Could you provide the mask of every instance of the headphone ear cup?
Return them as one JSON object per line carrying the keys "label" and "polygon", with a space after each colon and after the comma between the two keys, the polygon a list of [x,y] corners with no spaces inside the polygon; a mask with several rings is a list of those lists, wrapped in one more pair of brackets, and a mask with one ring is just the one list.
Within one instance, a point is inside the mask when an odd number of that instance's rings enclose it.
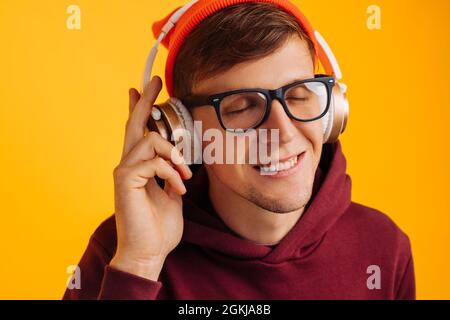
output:
{"label": "headphone ear cup", "polygon": [[[168,104],[173,108],[177,115],[180,126],[171,130],[172,134],[172,139],[175,141],[180,141],[181,138],[184,145],[180,146],[183,151],[183,155],[188,165],[189,164],[197,164],[201,163],[202,157],[201,133],[197,129],[194,124],[191,114],[189,111],[178,98],[173,97],[168,100]],[[180,130],[174,130],[176,129],[182,129]]]}
{"label": "headphone ear cup", "polygon": [[323,139],[324,143],[333,143],[338,140],[339,136],[344,132],[347,124],[348,119],[349,109],[348,101],[346,95],[346,88],[345,84],[337,83],[333,90],[328,113],[323,117],[324,135]]}
{"label": "headphone ear cup", "polygon": [[154,106],[149,120],[147,126],[150,131],[156,131],[165,139],[169,141],[176,146],[182,153],[185,160],[188,165],[201,163],[202,157],[202,152],[200,136],[195,127],[190,113],[178,98],[171,98],[163,103]]}

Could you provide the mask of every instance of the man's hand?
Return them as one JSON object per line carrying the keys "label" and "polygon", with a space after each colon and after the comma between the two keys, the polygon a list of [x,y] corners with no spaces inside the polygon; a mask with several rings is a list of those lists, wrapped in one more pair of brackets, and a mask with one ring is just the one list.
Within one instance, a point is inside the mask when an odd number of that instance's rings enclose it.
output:
{"label": "man's hand", "polygon": [[[155,132],[149,132],[146,126],[154,103],[162,87],[162,80],[158,77],[154,77],[144,90],[142,98],[135,88],[129,90],[129,117],[126,124],[125,137],[122,157],[120,163],[114,170],[115,214],[117,230],[117,248],[116,253],[110,263],[111,267],[156,281],[161,270],[166,257],[180,243],[183,229],[182,202],[181,197],[186,191],[183,181],[192,177],[192,173],[178,150],[168,141]],[[166,181],[163,189],[156,183],[155,175]]]}

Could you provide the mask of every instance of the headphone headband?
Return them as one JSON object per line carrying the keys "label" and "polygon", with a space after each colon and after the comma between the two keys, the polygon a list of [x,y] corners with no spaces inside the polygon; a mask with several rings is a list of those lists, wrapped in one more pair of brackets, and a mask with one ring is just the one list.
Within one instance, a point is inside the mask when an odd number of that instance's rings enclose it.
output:
{"label": "headphone headband", "polygon": [[166,66],[166,87],[170,97],[173,97],[173,91],[172,76],[175,59],[178,52],[185,39],[194,28],[202,21],[216,12],[224,8],[235,4],[249,2],[259,2],[275,4],[295,17],[313,42],[317,57],[327,73],[335,76],[338,80],[343,77],[336,59],[331,49],[328,45],[323,37],[317,31],[313,29],[310,23],[299,9],[289,1],[285,0],[224,0],[220,1],[214,0],[194,0],[183,6],[176,9],[160,21],[155,22],[152,27],[154,35],[157,39],[148,56],[141,85],[142,92],[145,86],[150,80],[154,61],[160,44],[162,43],[169,51]]}

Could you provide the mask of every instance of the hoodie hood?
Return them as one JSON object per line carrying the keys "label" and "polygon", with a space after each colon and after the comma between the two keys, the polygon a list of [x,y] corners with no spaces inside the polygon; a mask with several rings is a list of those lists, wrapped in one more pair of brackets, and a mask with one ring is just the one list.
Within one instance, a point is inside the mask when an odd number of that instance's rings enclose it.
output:
{"label": "hoodie hood", "polygon": [[203,165],[195,172],[193,178],[186,183],[187,192],[183,198],[184,229],[183,240],[192,244],[213,250],[236,259],[262,260],[262,262],[274,264],[283,262],[287,260],[298,259],[305,257],[317,248],[322,238],[327,232],[345,212],[351,202],[351,179],[346,173],[346,160],[342,152],[341,143],[338,141],[332,144],[324,144],[320,162],[316,172],[312,196],[299,220],[283,239],[277,244],[272,246],[260,245],[241,237],[228,227],[224,223],[211,204],[208,194],[208,179],[206,171]]}

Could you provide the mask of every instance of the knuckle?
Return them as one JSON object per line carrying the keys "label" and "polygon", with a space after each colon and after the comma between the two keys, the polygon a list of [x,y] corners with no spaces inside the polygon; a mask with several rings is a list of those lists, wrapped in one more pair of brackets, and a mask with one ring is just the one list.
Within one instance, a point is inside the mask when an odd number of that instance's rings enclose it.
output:
{"label": "knuckle", "polygon": [[131,118],[127,119],[127,120],[125,124],[125,127],[128,132],[133,126],[133,124]]}
{"label": "knuckle", "polygon": [[123,179],[126,173],[124,167],[120,166],[115,167],[113,171],[113,176],[115,180],[119,180]]}
{"label": "knuckle", "polygon": [[173,172],[177,179],[180,179],[178,180],[182,181],[181,176],[179,172],[177,170],[173,169]]}
{"label": "knuckle", "polygon": [[183,162],[184,164],[184,159],[182,154],[180,150],[175,146],[172,146],[171,151],[171,157],[175,159],[174,160]]}
{"label": "knuckle", "polygon": [[166,161],[162,158],[161,157],[157,157],[155,160],[155,161],[158,166],[165,167],[167,165]]}
{"label": "knuckle", "polygon": [[153,142],[158,139],[159,135],[157,132],[153,131],[149,131],[146,137],[147,137],[147,139],[151,142]]}
{"label": "knuckle", "polygon": [[149,145],[153,146],[158,143],[159,143],[159,133],[158,133],[154,131],[149,131],[145,137],[146,141]]}
{"label": "knuckle", "polygon": [[114,177],[117,176],[119,170],[119,166],[116,166],[113,170],[113,175]]}

